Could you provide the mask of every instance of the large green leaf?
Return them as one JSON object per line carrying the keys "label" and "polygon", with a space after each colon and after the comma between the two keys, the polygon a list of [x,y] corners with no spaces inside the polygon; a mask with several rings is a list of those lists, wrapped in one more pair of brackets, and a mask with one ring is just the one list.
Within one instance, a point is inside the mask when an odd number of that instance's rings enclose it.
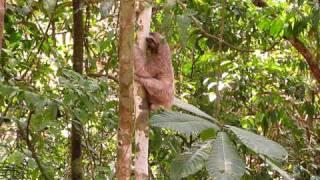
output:
{"label": "large green leaf", "polygon": [[220,123],[215,119],[206,113],[202,111],[196,107],[190,104],[186,103],[183,101],[175,97],[174,101],[174,105],[182,109],[192,113],[199,116],[209,119],[218,124]]}
{"label": "large green leaf", "polygon": [[193,147],[193,149],[189,151],[183,153],[177,156],[172,162],[171,167],[171,171],[170,176],[171,174],[171,179],[178,179],[189,176],[190,175],[195,173],[203,168],[205,164],[205,162],[208,158],[209,154],[211,151],[211,142],[208,142],[208,143]]}
{"label": "large green leaf", "polygon": [[275,142],[264,137],[242,129],[232,126],[227,126],[247,147],[251,149],[255,152],[259,154],[262,154],[274,160],[281,161],[283,161],[287,159],[288,154],[287,152],[282,146]]}
{"label": "large green leaf", "polygon": [[207,129],[212,128],[218,130],[219,130],[219,127],[205,119],[195,116],[178,112],[167,112],[167,111],[153,116],[151,120],[151,125],[155,127],[167,128],[187,135],[191,135],[193,133],[199,133],[204,130]]}
{"label": "large green leaf", "polygon": [[236,147],[225,132],[219,132],[215,141],[214,141],[212,153],[210,155],[206,164],[206,168],[207,168],[210,175],[213,179],[222,180],[240,179],[243,175],[245,172],[245,164],[239,155],[236,149]]}

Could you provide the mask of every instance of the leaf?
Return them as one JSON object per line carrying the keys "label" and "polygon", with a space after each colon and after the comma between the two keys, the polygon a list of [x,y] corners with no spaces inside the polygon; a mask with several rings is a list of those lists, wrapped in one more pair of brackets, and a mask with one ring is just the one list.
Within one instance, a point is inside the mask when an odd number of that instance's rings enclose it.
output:
{"label": "leaf", "polygon": [[106,40],[101,41],[103,42],[99,42],[99,46],[97,47],[99,47],[99,51],[103,52],[104,51],[106,50],[110,43],[110,40],[108,39]]}
{"label": "leaf", "polygon": [[23,91],[22,95],[27,104],[33,108],[43,108],[43,107],[46,103],[47,99],[43,97],[38,94],[37,94],[33,92],[27,91]]}
{"label": "leaf", "polygon": [[206,129],[212,128],[219,131],[219,127],[209,121],[196,116],[191,115],[178,112],[163,112],[161,113],[153,116],[151,120],[151,125],[155,127],[167,128],[187,135],[192,135],[190,134],[195,133],[197,134]]}
{"label": "leaf", "polygon": [[195,173],[203,168],[205,164],[205,162],[208,158],[209,154],[211,151],[211,141],[207,143],[194,148],[191,150],[183,153],[179,155],[172,161],[171,165],[171,169],[170,173],[171,179],[178,179],[189,176],[190,175]]}
{"label": "leaf", "polygon": [[56,103],[52,102],[51,101],[48,105],[48,106],[44,113],[44,118],[48,119],[50,121],[56,120],[58,111],[58,105]]}
{"label": "leaf", "polygon": [[44,117],[43,112],[40,112],[32,116],[30,123],[30,125],[29,125],[32,130],[32,131],[37,132],[39,132],[43,130],[51,124],[51,122],[47,119]]}
{"label": "leaf", "polygon": [[306,29],[308,24],[309,20],[308,18],[305,18],[301,20],[297,22],[296,21],[293,27],[293,34],[296,35],[300,34],[300,33]]}
{"label": "leaf", "polygon": [[262,154],[274,160],[279,161],[283,161],[287,159],[288,154],[287,152],[282,146],[275,142],[264,137],[242,129],[232,126],[225,126],[227,127],[240,139],[242,143],[255,152],[259,154]]}
{"label": "leaf", "polygon": [[271,20],[270,20],[267,18],[261,18],[259,21],[258,27],[261,31],[265,31],[269,29],[270,28]]}
{"label": "leaf", "polygon": [[190,104],[186,103],[183,101],[175,97],[174,101],[174,105],[182,109],[192,113],[199,116],[212,120],[216,123],[220,123],[218,121],[209,115],[202,111],[196,107]]}
{"label": "leaf", "polygon": [[282,31],[284,26],[284,22],[279,18],[275,20],[274,20],[271,25],[270,30],[271,35],[275,37],[279,36],[280,32]]}
{"label": "leaf", "polygon": [[203,131],[200,133],[200,137],[203,141],[204,140],[214,139],[216,135],[216,131],[212,129],[207,129]]}
{"label": "leaf", "polygon": [[30,126],[33,131],[38,132],[39,132],[46,128],[50,126],[54,126],[55,125],[58,111],[58,105],[54,102],[49,101],[47,105],[43,108],[38,108],[37,107],[36,112],[32,117],[32,118],[30,122]]}
{"label": "leaf", "polygon": [[246,165],[245,164],[239,155],[234,144],[230,140],[228,136],[225,132],[219,132],[215,141],[214,141],[212,153],[210,155],[206,164],[206,168],[207,168],[210,175],[213,179],[222,180],[236,179],[240,179],[243,175],[245,172]]}

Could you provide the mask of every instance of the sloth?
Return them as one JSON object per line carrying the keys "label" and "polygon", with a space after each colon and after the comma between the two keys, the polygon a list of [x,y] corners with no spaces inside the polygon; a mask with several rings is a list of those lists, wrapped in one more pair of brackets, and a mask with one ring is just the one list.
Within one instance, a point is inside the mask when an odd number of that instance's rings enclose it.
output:
{"label": "sloth", "polygon": [[142,84],[146,91],[150,110],[154,110],[161,108],[170,109],[173,103],[174,97],[174,74],[171,59],[171,54],[169,46],[165,39],[161,34],[156,32],[152,32],[146,39],[146,54],[135,44],[134,51],[135,79],[135,80]]}

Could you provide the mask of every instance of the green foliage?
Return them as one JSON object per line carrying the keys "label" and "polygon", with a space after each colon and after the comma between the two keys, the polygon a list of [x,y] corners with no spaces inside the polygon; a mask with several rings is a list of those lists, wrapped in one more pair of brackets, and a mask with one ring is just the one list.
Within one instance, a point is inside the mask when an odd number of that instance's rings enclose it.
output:
{"label": "green foliage", "polygon": [[208,158],[211,151],[211,142],[208,142],[204,144],[200,144],[196,146],[195,146],[191,149],[190,150],[178,155],[175,159],[172,160],[171,169],[171,179],[179,179],[193,174],[200,170],[205,166],[205,162]]}
{"label": "green foliage", "polygon": [[[288,153],[281,145],[262,136],[257,135],[233,126],[229,126],[221,127],[221,125],[212,123],[204,119],[194,116],[178,112],[163,112],[152,117],[151,125],[157,127],[167,128],[189,136],[193,133],[199,133],[207,129],[217,126],[215,129],[219,131],[213,143],[211,143],[211,140],[206,140],[206,146],[201,146],[196,150],[185,152],[179,155],[172,161],[171,172],[172,179],[178,179],[193,174],[201,169],[204,165],[204,161],[207,161],[206,168],[213,179],[238,179],[244,175],[246,166],[244,162],[237,151],[237,148],[229,138],[231,134],[226,129],[230,129],[240,140],[246,146],[257,154],[262,154],[273,159],[274,160],[283,161],[287,159]],[[184,108],[201,115],[207,115],[199,109],[176,98],[174,103]],[[267,159],[262,159],[272,164],[272,168],[277,171],[282,175],[286,177],[290,177],[287,173]],[[204,147],[207,151],[203,152]],[[208,147],[212,146],[212,150]]]}
{"label": "green foliage", "polygon": [[203,117],[210,120],[216,120],[204,112],[194,106],[190,104],[186,103],[183,101],[177,98],[175,98],[174,101],[174,105],[184,110],[195,114],[196,115]]}
{"label": "green foliage", "polygon": [[151,125],[155,127],[168,128],[182,133],[188,135],[190,135],[194,133],[197,134],[201,132],[203,130],[211,128],[218,130],[219,129],[216,125],[211,123],[207,120],[199,117],[186,114],[177,112],[163,112],[161,113],[153,116],[151,121]]}
{"label": "green foliage", "polygon": [[286,160],[288,156],[287,152],[281,145],[262,136],[259,136],[255,134],[236,127],[231,126],[227,126],[241,141],[244,144],[250,149],[251,149],[256,153],[265,155],[269,157],[274,160],[280,161],[284,161]]}
{"label": "green foliage", "polygon": [[240,179],[243,175],[245,172],[245,167],[246,167],[244,162],[237,152],[235,145],[229,139],[227,134],[223,132],[219,132],[214,142],[213,147],[212,153],[210,155],[206,166],[209,172],[209,173],[213,179],[225,180],[232,179]]}
{"label": "green foliage", "polygon": [[[266,1],[269,7],[259,8],[251,1],[232,0],[224,1],[194,1],[158,0],[153,3],[151,30],[164,34],[170,45],[175,73],[176,96],[189,101],[175,100],[175,106],[186,112],[163,112],[153,117],[152,124],[160,128],[151,128],[149,154],[150,178],[165,179],[184,177],[190,179],[207,179],[217,175],[231,178],[242,175],[235,165],[225,171],[216,171],[225,163],[233,157],[239,157],[246,161],[246,171],[242,179],[277,179],[282,178],[309,179],[317,179],[320,175],[320,151],[319,147],[320,121],[320,101],[318,84],[310,74],[309,67],[304,58],[286,39],[294,37],[299,39],[315,58],[319,60],[320,34],[320,10],[318,1],[295,0],[285,1]],[[117,1],[104,0],[100,1],[83,1],[85,36],[84,74],[80,75],[72,71],[72,35],[73,19],[70,1],[64,0],[7,0],[3,44],[0,60],[0,179],[42,179],[39,167],[17,126],[19,121],[28,136],[42,165],[53,172],[52,179],[70,178],[70,162],[69,151],[70,123],[76,118],[81,120],[83,143],[83,168],[86,179],[113,179],[115,172],[117,122],[118,122],[118,54],[119,5]],[[210,151],[219,148],[215,143],[225,144],[228,148],[223,151]],[[209,166],[208,154],[219,153],[219,157],[210,156],[210,162],[215,164]],[[221,159],[223,152],[234,155]],[[284,161],[288,155],[288,160],[280,167],[277,161]]]}

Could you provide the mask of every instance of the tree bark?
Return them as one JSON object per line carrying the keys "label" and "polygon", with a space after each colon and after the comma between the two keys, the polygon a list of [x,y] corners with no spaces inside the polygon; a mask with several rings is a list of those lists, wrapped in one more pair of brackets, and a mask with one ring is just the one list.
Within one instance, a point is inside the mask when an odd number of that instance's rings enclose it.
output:
{"label": "tree bark", "polygon": [[294,37],[290,38],[284,38],[289,41],[292,45],[304,58],[309,66],[310,70],[314,77],[317,81],[319,84],[320,82],[320,70],[318,62],[319,62],[316,58],[304,44],[304,43],[299,40],[298,38]]}
{"label": "tree bark", "polygon": [[[320,83],[320,70],[318,62],[319,62],[319,58],[318,60],[315,55],[311,53],[311,52],[299,38],[295,37],[282,37],[285,39],[290,42],[293,47],[303,56],[309,66],[311,73],[318,83]],[[263,0],[252,0],[253,4],[257,6],[258,7],[268,7],[268,4]]]}
{"label": "tree bark", "polygon": [[132,0],[120,0],[120,16],[119,51],[119,66],[120,71],[119,82],[120,89],[119,102],[119,118],[120,116],[118,127],[118,142],[116,171],[116,175],[118,180],[129,180],[131,175],[131,167],[132,147],[133,125],[134,121],[133,117],[134,111],[133,87],[134,73],[133,57],[134,35],[135,11],[134,6],[136,1]]}
{"label": "tree bark", "polygon": [[[136,123],[135,128],[136,126],[135,133],[135,145],[136,149],[135,158],[135,176],[137,180],[148,180],[148,159],[149,137],[149,108],[147,100],[146,93],[142,85],[136,82],[134,86],[135,90],[135,113]],[[152,13],[152,9],[151,5],[145,5],[139,15],[137,19],[138,26],[137,39],[137,44],[145,53],[146,47],[146,38],[149,34],[150,30],[151,17]]]}
{"label": "tree bark", "polygon": [[[83,16],[83,12],[81,8],[82,0],[74,0],[72,1],[73,5],[73,60],[72,58],[73,64],[73,69],[80,74],[82,74],[83,70],[84,37]],[[72,121],[71,136],[71,175],[73,180],[76,180],[83,179],[82,166],[82,153],[81,144],[82,140],[81,131],[82,127],[81,123],[79,119],[75,119]]]}
{"label": "tree bark", "polygon": [[3,37],[4,24],[5,8],[5,0],[0,0],[0,56],[1,54],[2,49]]}

